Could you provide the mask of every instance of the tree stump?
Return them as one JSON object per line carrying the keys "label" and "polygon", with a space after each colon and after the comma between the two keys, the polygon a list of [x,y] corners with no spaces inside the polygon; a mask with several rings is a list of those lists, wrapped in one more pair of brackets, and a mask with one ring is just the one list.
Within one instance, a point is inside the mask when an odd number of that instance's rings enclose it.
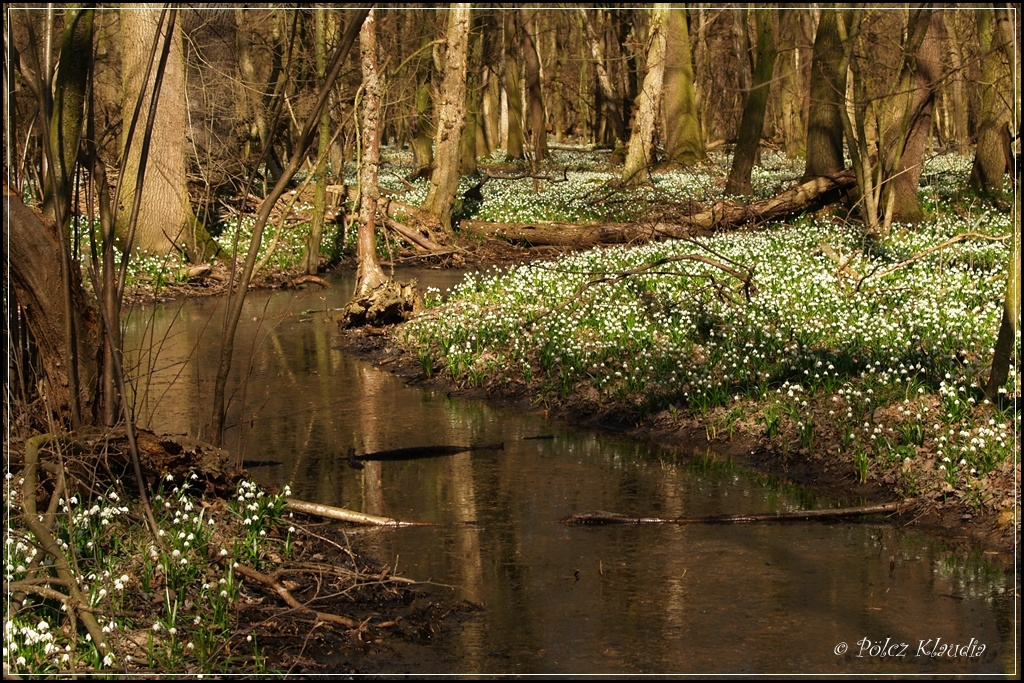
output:
{"label": "tree stump", "polygon": [[346,307],[341,324],[345,328],[350,328],[366,326],[379,327],[401,323],[421,308],[421,302],[417,292],[415,280],[405,283],[388,280],[368,293],[354,298]]}

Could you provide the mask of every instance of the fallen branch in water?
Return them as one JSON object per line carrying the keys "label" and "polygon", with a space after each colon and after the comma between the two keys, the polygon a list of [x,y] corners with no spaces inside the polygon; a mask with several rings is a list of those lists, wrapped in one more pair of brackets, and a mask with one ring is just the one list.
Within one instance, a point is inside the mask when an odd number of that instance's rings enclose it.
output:
{"label": "fallen branch in water", "polygon": [[362,525],[375,526],[407,527],[412,526],[440,526],[434,522],[406,521],[363,513],[322,504],[307,502],[291,498],[287,498],[286,503],[287,508],[293,511],[325,518]]}
{"label": "fallen branch in water", "polygon": [[874,505],[846,508],[738,515],[723,515],[699,517],[653,518],[642,517],[638,518],[602,511],[591,511],[576,513],[559,520],[562,524],[571,525],[650,524],[726,524],[768,522],[781,522],[827,520],[891,513],[898,513],[907,509],[914,503],[916,499],[907,499],[902,501]]}

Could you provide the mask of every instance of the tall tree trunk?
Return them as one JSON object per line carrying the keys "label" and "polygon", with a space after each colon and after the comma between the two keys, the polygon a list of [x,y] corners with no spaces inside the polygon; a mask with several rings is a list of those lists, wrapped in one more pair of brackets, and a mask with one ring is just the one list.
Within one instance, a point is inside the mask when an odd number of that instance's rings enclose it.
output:
{"label": "tall tree trunk", "polygon": [[549,13],[549,36],[547,50],[551,67],[548,71],[547,89],[552,107],[552,123],[555,142],[562,143],[564,139],[564,134],[567,128],[564,86],[562,82],[563,66],[563,52],[567,44],[567,35],[565,31],[563,22],[564,16],[560,13]]}
{"label": "tall tree trunk", "polygon": [[[625,119],[618,106],[618,102],[606,65],[604,52],[600,38],[586,10],[578,7],[578,12],[581,18],[597,76],[597,81],[609,117],[614,128],[615,134],[618,140],[625,140],[626,134],[626,126]],[[604,33],[603,26],[600,30]]]}
{"label": "tall tree trunk", "polygon": [[465,96],[465,127],[462,132],[460,146],[460,174],[465,175],[476,173],[477,165],[478,137],[482,127],[480,120],[481,99],[480,72],[479,66],[482,58],[482,26],[475,31],[471,28],[471,35],[468,51]]}
{"label": "tall tree trunk", "polygon": [[912,72],[906,80],[912,84],[910,93],[906,98],[905,111],[901,112],[901,129],[906,131],[899,163],[888,190],[893,193],[892,220],[909,223],[916,223],[924,218],[917,195],[926,150],[931,136],[933,111],[936,90],[943,77],[941,49],[942,9],[933,9],[919,18],[920,25],[914,28],[924,33],[914,59],[905,67]]}
{"label": "tall tree trunk", "polygon": [[641,91],[637,97],[634,120],[621,180],[626,185],[640,185],[649,181],[649,169],[653,159],[653,137],[661,100],[665,66],[665,55],[667,41],[665,27],[669,12],[669,4],[656,4],[651,10],[651,16],[647,57],[647,71]]}
{"label": "tall tree trunk", "polygon": [[1021,311],[1020,262],[1021,233],[1020,229],[1021,195],[1019,191],[1015,194],[1013,206],[1013,233],[1010,256],[1007,271],[1007,278],[1001,322],[994,349],[989,378],[985,390],[986,397],[992,402],[998,404],[1000,391],[1008,379],[1010,366],[1014,359],[1014,349],[1019,328]]}
{"label": "tall tree trunk", "polygon": [[482,120],[484,124],[484,131],[487,141],[488,154],[501,146],[500,121],[500,84],[497,74],[484,66],[483,71],[485,75],[485,85],[482,96]]}
{"label": "tall tree trunk", "polygon": [[689,35],[685,8],[675,7],[669,10],[666,29],[667,39],[664,84],[663,117],[665,121],[665,150],[667,159],[672,165],[687,166],[703,161],[706,157],[706,152],[700,118],[698,113]]}
{"label": "tall tree trunk", "polygon": [[779,70],[782,128],[783,140],[787,157],[791,159],[803,157],[806,151],[805,140],[806,129],[803,123],[803,99],[804,93],[800,45],[804,37],[804,23],[809,20],[809,10],[794,9],[780,14],[780,49]]}
{"label": "tall tree trunk", "polygon": [[[327,185],[327,172],[332,134],[331,129],[331,115],[330,106],[325,106],[320,115],[318,136],[317,157],[315,168],[315,184],[314,209],[305,251],[303,269],[307,274],[314,275],[318,272],[321,246],[326,211]],[[314,12],[314,46],[317,77],[321,82],[326,78],[327,60],[326,42],[327,30],[327,9],[320,9]]]}
{"label": "tall tree trunk", "polygon": [[947,140],[959,154],[966,155],[970,144],[970,135],[968,123],[968,108],[964,84],[964,60],[961,53],[963,43],[958,28],[961,12],[953,11],[943,13],[945,27],[946,51],[949,57],[950,78],[945,87],[947,113],[951,118]]}
{"label": "tall tree trunk", "polygon": [[504,37],[505,45],[504,68],[504,89],[507,105],[506,150],[506,156],[510,159],[521,159],[525,158],[523,115],[521,80],[519,62],[516,46],[516,24],[513,10],[505,10],[504,21]]}
{"label": "tall tree trunk", "polygon": [[752,89],[748,92],[729,178],[726,187],[726,193],[738,195],[752,195],[751,174],[761,139],[771,80],[776,59],[773,14],[773,9],[758,7],[755,11],[755,16],[757,39],[757,63],[755,68]]}
{"label": "tall tree trunk", "polygon": [[[421,55],[418,59],[416,74],[417,86],[416,91],[413,148],[415,168],[414,176],[425,177],[433,167],[433,144],[431,120],[432,103],[431,94],[432,59]],[[431,41],[431,37],[425,28],[430,24],[425,21],[421,24],[423,28],[420,37],[420,49],[424,51]]]}
{"label": "tall tree trunk", "polygon": [[44,175],[43,205],[45,210],[57,220],[62,232],[68,232],[71,219],[71,203],[83,124],[84,105],[93,50],[92,46],[94,10],[69,7],[65,12],[65,25],[60,54],[67,57],[59,61],[53,90],[49,140],[50,173]]}
{"label": "tall tree trunk", "polygon": [[521,8],[519,11],[521,46],[525,68],[526,91],[530,116],[530,126],[533,160],[535,165],[547,158],[548,154],[547,145],[546,119],[541,87],[541,65],[535,42],[531,34],[534,30],[532,18],[532,11]]}
{"label": "tall tree trunk", "polygon": [[[130,121],[140,96],[144,97],[137,130],[146,130],[151,112],[150,102],[156,101],[148,146],[139,138],[128,144],[129,125],[123,127],[122,147],[129,146],[126,163],[119,179],[117,216],[118,236],[136,248],[154,254],[167,254],[181,247],[195,254],[197,245],[206,241],[196,233],[201,229],[192,212],[188,196],[186,170],[186,106],[182,38],[177,22],[171,21],[174,10],[169,10],[166,21],[159,27],[163,4],[148,3],[120,11],[123,46],[122,75],[124,121]],[[166,62],[160,83],[156,79],[161,72],[154,63],[149,80],[145,79],[155,41],[158,46],[157,56]],[[136,193],[140,196],[137,218],[132,231],[132,216]],[[168,35],[168,25],[173,25],[173,35]]]}
{"label": "tall tree trunk", "polygon": [[461,132],[465,125],[465,98],[467,54],[471,7],[470,3],[453,3],[450,8],[447,36],[447,52],[439,106],[438,125],[435,137],[437,162],[431,178],[429,190],[422,209],[436,217],[447,230],[451,229],[451,217],[459,180],[459,157]]}
{"label": "tall tree trunk", "polygon": [[1010,119],[1010,112],[999,96],[1001,91],[997,86],[1004,76],[1003,71],[1001,42],[996,29],[993,12],[989,7],[976,9],[977,34],[981,55],[981,119],[978,131],[976,154],[969,181],[970,188],[982,194],[994,195],[1002,192],[1007,165],[1003,149],[1004,128]]}
{"label": "tall tree trunk", "polygon": [[827,8],[822,11],[813,47],[808,114],[807,121],[805,178],[831,175],[844,168],[842,107],[846,107],[847,69],[844,54],[844,46],[839,34],[839,22],[850,23],[845,11],[834,8]]}
{"label": "tall tree trunk", "polygon": [[371,9],[360,30],[360,47],[363,88],[361,123],[360,205],[357,233],[358,263],[354,298],[365,296],[382,284],[387,279],[376,257],[375,222],[379,194],[378,177],[380,146],[380,112],[382,91],[378,70],[376,31],[376,12]]}

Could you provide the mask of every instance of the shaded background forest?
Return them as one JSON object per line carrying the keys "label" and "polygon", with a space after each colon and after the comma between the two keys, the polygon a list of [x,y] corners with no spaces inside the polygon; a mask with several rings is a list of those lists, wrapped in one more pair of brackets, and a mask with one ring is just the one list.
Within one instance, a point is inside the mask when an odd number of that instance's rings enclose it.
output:
{"label": "shaded background forest", "polygon": [[[94,358],[81,383],[72,376],[55,382],[74,395],[78,384],[91,388],[113,363],[125,270],[132,254],[181,252],[198,264],[218,250],[209,237],[234,228],[242,215],[260,214],[249,251],[235,241],[234,255],[247,257],[238,280],[249,283],[263,229],[275,201],[299,180],[315,182],[315,202],[303,264],[307,273],[319,271],[324,233],[359,224],[360,279],[368,283],[375,226],[384,226],[429,252],[450,241],[459,176],[480,172],[480,159],[537,174],[551,147],[570,144],[610,148],[612,165],[622,164],[621,185],[643,184],[652,172],[702,163],[710,149],[733,151],[726,193],[747,196],[760,150],[769,146],[806,159],[805,178],[846,175],[857,187],[857,208],[867,236],[884,239],[894,221],[915,222],[924,214],[916,193],[924,157],[942,150],[974,156],[971,189],[1006,207],[1005,174],[1013,169],[1019,99],[1015,94],[1019,15],[1006,5],[888,9],[820,7],[794,10],[763,6],[532,9],[461,4],[443,8],[402,7],[362,11],[337,8],[218,9],[154,5],[115,9],[72,6],[9,10],[5,78],[7,195],[39,208],[64,237],[21,249],[43,233],[14,221],[11,257],[16,296],[47,300],[32,335],[41,340],[48,372],[63,376],[60,357]],[[429,176],[431,191],[408,226],[377,206],[376,168],[381,145],[412,150],[416,167],[407,181]],[[71,304],[79,271],[87,273],[103,308],[99,319],[71,321],[90,308]],[[360,164],[358,217],[342,178],[345,164]],[[50,269],[62,263],[62,277],[29,283],[25,273]],[[229,324],[222,341],[229,360],[235,332]],[[116,413],[113,399],[103,408],[109,423]],[[117,394],[108,376],[104,393]],[[65,395],[57,404],[76,405]]]}

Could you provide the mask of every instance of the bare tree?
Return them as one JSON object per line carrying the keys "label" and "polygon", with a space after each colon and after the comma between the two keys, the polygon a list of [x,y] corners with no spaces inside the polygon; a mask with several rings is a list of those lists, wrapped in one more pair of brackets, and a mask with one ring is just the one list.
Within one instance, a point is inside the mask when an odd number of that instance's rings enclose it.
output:
{"label": "bare tree", "polygon": [[349,12],[351,20],[334,54],[327,76],[318,93],[317,98],[306,118],[291,157],[271,191],[261,204],[253,227],[248,251],[237,280],[236,288],[230,293],[221,338],[221,353],[214,387],[212,413],[212,439],[216,445],[222,444],[226,419],[226,388],[233,357],[235,336],[247,289],[251,280],[264,230],[273,208],[277,201],[284,193],[295,174],[304,163],[316,129],[321,109],[325,106],[331,91],[340,74],[342,67],[369,10],[362,9]]}
{"label": "bare tree", "polygon": [[363,297],[381,285],[387,279],[376,257],[375,222],[379,194],[378,177],[380,150],[380,116],[382,87],[378,73],[376,16],[374,10],[370,10],[360,30],[360,47],[363,82],[361,125],[362,153],[360,169],[360,203],[357,233],[358,257],[355,297]]}
{"label": "bare tree", "polygon": [[978,130],[976,154],[969,181],[970,187],[980,193],[994,195],[1003,192],[1005,172],[1009,169],[1003,147],[1008,144],[1008,126],[1011,114],[1009,104],[1001,99],[999,83],[1005,78],[1005,68],[1003,62],[1004,52],[995,12],[989,6],[976,9],[977,36],[981,54],[981,119]]}
{"label": "bare tree", "polygon": [[440,100],[438,107],[438,124],[435,136],[436,152],[436,165],[430,181],[430,187],[422,209],[437,218],[446,229],[451,230],[451,217],[459,180],[460,137],[465,123],[465,102],[466,70],[471,3],[453,3],[450,8],[447,36],[447,51]]}
{"label": "bare tree", "polygon": [[844,133],[842,111],[846,101],[848,61],[844,57],[844,46],[839,29],[839,23],[843,21],[844,29],[848,30],[849,22],[848,11],[827,7],[822,12],[814,42],[809,93],[810,98],[806,142],[806,161],[804,174],[806,178],[830,175],[844,169],[843,137]]}
{"label": "bare tree", "polygon": [[534,25],[533,11],[521,8],[518,15],[520,26],[521,50],[525,67],[526,82],[525,87],[528,103],[533,161],[535,165],[545,159],[548,155],[547,146],[546,117],[541,88],[541,66],[536,44],[533,36],[536,32]]}
{"label": "bare tree", "polygon": [[[118,231],[122,239],[136,248],[155,254],[166,254],[183,247],[195,254],[197,243],[204,242],[189,202],[186,173],[186,113],[184,69],[181,33],[172,8],[162,22],[164,5],[148,3],[120,10],[123,57],[122,75],[125,121],[130,121],[140,94],[145,94],[149,105],[141,110],[140,127],[151,127],[151,136],[141,144],[126,144],[131,126],[124,125],[122,143],[127,150],[124,173],[119,180]],[[162,69],[147,69],[154,45],[160,45],[160,60],[165,63]],[[151,116],[153,120],[152,126],[147,125]]]}
{"label": "bare tree", "polygon": [[657,4],[651,10],[651,16],[647,57],[647,70],[642,89],[637,98],[637,104],[621,181],[627,185],[636,185],[648,182],[648,171],[652,161],[654,131],[662,96],[662,90],[664,75],[666,45],[667,41],[665,28],[669,12],[669,6],[665,4]]}
{"label": "bare tree", "polygon": [[777,55],[774,32],[774,10],[760,5],[755,11],[755,17],[757,40],[757,62],[754,70],[752,86],[747,95],[730,173],[725,190],[728,194],[746,195],[752,194],[751,173],[763,133],[764,121],[772,76]]}
{"label": "bare tree", "polygon": [[674,7],[669,10],[666,29],[667,41],[663,109],[665,124],[665,152],[669,162],[678,165],[690,165],[705,160],[706,154],[702,128],[697,106],[689,33],[685,8]]}

